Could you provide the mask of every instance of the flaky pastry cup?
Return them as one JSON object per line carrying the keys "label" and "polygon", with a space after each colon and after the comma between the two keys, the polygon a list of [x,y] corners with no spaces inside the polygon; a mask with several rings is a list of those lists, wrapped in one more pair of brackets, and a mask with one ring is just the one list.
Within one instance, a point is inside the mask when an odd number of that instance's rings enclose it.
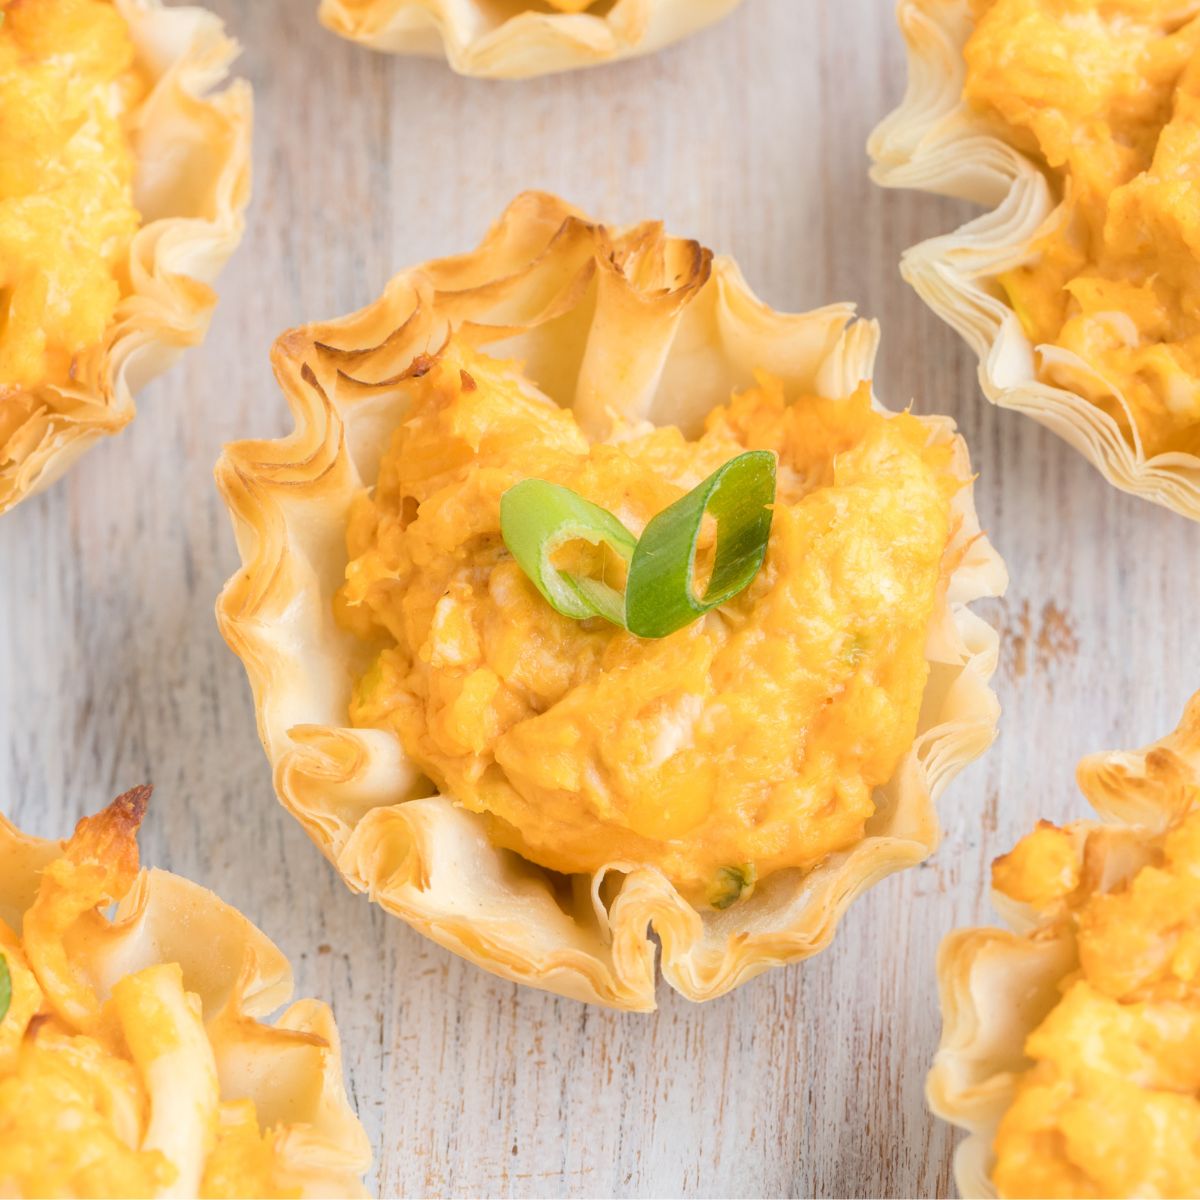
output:
{"label": "flaky pastry cup", "polygon": [[868,143],[874,181],[886,187],[909,188],[969,200],[990,210],[950,234],[926,240],[905,252],[900,273],[939,316],[961,334],[979,358],[979,380],[986,397],[998,406],[1023,412],[1065,439],[1116,487],[1200,521],[1200,456],[1177,452],[1146,456],[1134,421],[1128,439],[1113,418],[1081,394],[1039,380],[1034,354],[1094,377],[1095,373],[1076,354],[1055,345],[1033,346],[996,278],[1031,258],[1034,243],[1058,221],[1060,209],[1046,176],[1030,158],[1002,140],[963,98],[965,74],[963,51],[973,27],[969,0],[899,0],[898,16],[908,53],[908,85],[902,104],[878,125]]}
{"label": "flaky pastry cup", "polygon": [[[150,1109],[145,1119],[154,1148],[165,1152],[180,1173],[170,1194],[195,1196],[203,1163],[203,1135],[192,1126],[203,1117],[207,1050],[215,1062],[220,1101],[253,1099],[262,1129],[273,1127],[277,1183],[300,1196],[366,1196],[360,1176],[371,1167],[371,1146],[343,1091],[339,1035],[329,1006],[311,998],[292,1003],[273,1021],[264,1020],[293,995],[292,971],[286,957],[247,918],[202,886],[159,869],[138,869],[137,833],[151,789],[143,786],[121,796],[100,814],[81,823],[72,841],[47,841],[22,833],[0,814],[0,919],[23,941],[24,956],[56,1017],[85,1033],[97,1010],[122,978],[161,964],[179,964],[184,990],[200,998],[205,1048],[198,1056],[187,1040],[161,1036],[154,1060],[142,1065]],[[36,903],[48,870],[70,852],[74,873],[53,876],[60,894],[48,904]],[[117,904],[110,917],[102,905],[77,912],[72,887],[92,887]],[[6,1034],[22,1036],[10,1023],[25,1016],[29,1036],[40,1018],[13,1011]]]}
{"label": "flaky pastry cup", "polygon": [[458,74],[492,78],[526,78],[590,66],[651,53],[687,36],[729,14],[742,0],[621,0],[596,6],[601,11],[586,11],[594,0],[552,0],[548,3],[531,3],[525,0],[347,0],[322,0],[318,14],[326,27],[344,37],[379,50],[445,58]]}
{"label": "flaky pastry cup", "polygon": [[[774,313],[752,295],[734,263],[649,222],[620,230],[601,227],[552,195],[529,193],[516,199],[476,251],[402,272],[377,301],[351,316],[287,332],[274,346],[274,368],[296,419],[296,431],[281,441],[246,441],[228,446],[215,471],[232,514],[243,567],[228,583],[216,606],[221,632],[247,668],[277,794],[348,882],[434,940],[503,977],[583,1000],[641,1011],[655,1006],[654,930],[667,982],[693,1001],[716,997],[773,965],[807,957],[827,945],[846,906],[870,884],[929,855],[939,836],[934,800],[951,777],[993,741],[999,708],[987,684],[997,661],[997,634],[967,609],[968,602],[1003,591],[1004,566],[980,532],[969,486],[957,493],[956,569],[932,621],[927,652],[932,668],[917,738],[878,799],[865,839],[808,872],[780,871],[759,883],[751,897],[724,911],[697,911],[655,867],[620,861],[556,889],[546,871],[488,842],[485,819],[430,791],[392,732],[347,727],[352,677],[367,666],[366,647],[334,622],[333,598],[347,568],[346,519],[354,495],[373,484],[391,431],[404,416],[397,383],[418,354],[437,349],[451,331],[504,357],[524,360],[527,374],[556,402],[570,406],[589,435],[603,435],[619,402],[622,416],[695,431],[707,413],[764,368],[793,390],[841,398],[870,376],[879,333],[844,304],[797,316]],[[925,418],[932,438],[952,443],[960,477],[971,478],[966,448],[948,418]]]}
{"label": "flaky pastry cup", "polygon": [[[1033,1064],[1024,1052],[1025,1041],[1063,996],[1059,984],[1080,966],[1073,926],[995,893],[994,903],[1011,928],[979,928],[954,931],[943,940],[937,965],[943,1022],[942,1038],[926,1085],[930,1108],[939,1116],[968,1131],[955,1156],[956,1184],[963,1197],[994,1197],[992,1148],[1000,1122],[1014,1100],[1019,1076]],[[1066,828],[1080,848],[1085,871],[1080,887],[1088,893],[1110,891],[1152,860],[1151,841],[1193,804],[1200,784],[1200,692],[1189,703],[1177,730],[1139,751],[1095,754],[1082,760],[1076,770],[1079,787],[1103,821],[1076,821]]]}
{"label": "flaky pastry cup", "polygon": [[202,341],[217,299],[211,285],[241,239],[250,178],[251,96],[248,84],[238,80],[218,91],[238,50],[215,15],[199,7],[164,7],[160,0],[113,0],[130,29],[138,67],[151,86],[133,116],[131,135],[136,163],[133,200],[144,221],[131,242],[126,268],[128,287],[101,342],[77,357],[70,386],[37,385],[0,398],[0,487],[0,514],[54,482],[93,444],[121,430],[135,415],[134,395],[153,378],[167,369],[184,349]]}

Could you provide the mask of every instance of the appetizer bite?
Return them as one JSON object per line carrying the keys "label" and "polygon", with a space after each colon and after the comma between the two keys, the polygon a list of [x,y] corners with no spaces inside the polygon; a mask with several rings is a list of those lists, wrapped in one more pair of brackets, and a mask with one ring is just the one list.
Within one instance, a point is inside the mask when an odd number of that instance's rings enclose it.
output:
{"label": "appetizer bite", "polygon": [[312,999],[294,1003],[272,1024],[259,1021],[290,998],[291,968],[275,946],[242,915],[196,884],[164,872],[139,870],[136,835],[151,790],[143,786],[120,797],[100,814],[83,820],[67,842],[49,842],[23,835],[0,816],[0,1194],[7,1196],[138,1196],[365,1196],[360,1177],[370,1164],[370,1145],[343,1092],[337,1031],[329,1007]]}
{"label": "appetizer bite", "polygon": [[0,513],[54,481],[94,442],[121,429],[134,416],[134,393],[204,335],[216,299],[210,285],[240,238],[248,194],[250,93],[240,81],[216,93],[236,49],[216,17],[198,8],[163,8],[157,0],[0,0]]}
{"label": "appetizer bite", "polygon": [[874,403],[869,382],[878,333],[843,305],[800,316],[774,314],[752,296],[732,263],[651,223],[610,230],[549,195],[518,198],[475,252],[405,271],[364,311],[283,335],[273,362],[298,424],[288,440],[232,444],[216,468],[245,563],[217,603],[222,632],[246,665],[278,793],[350,883],[442,944],[503,976],[580,998],[638,1010],[654,1007],[654,928],[667,981],[694,1000],[718,995],[774,964],[808,956],[828,944],[842,910],[870,883],[929,854],[939,835],[933,800],[951,776],[992,741],[998,709],[986,683],[995,664],[996,636],[965,605],[1003,590],[1005,571],[976,524],[967,451],[948,419],[889,413]]}
{"label": "appetizer bite", "polygon": [[963,1196],[1049,1197],[1186,1196],[1200,1193],[1200,1162],[1195,1135],[1200,1115],[1200,695],[1196,696],[1175,733],[1140,752],[1096,755],[1079,764],[1079,786],[1105,822],[1081,821],[1061,828],[1044,821],[992,868],[997,904],[1015,930],[976,929],[953,932],[942,945],[938,966],[945,1029],[927,1090],[933,1111],[971,1132],[955,1156],[957,1183]]}
{"label": "appetizer bite", "polygon": [[903,0],[898,11],[910,54],[910,80],[905,102],[874,133],[870,147],[877,182],[964,197],[993,207],[957,232],[913,247],[904,257],[902,272],[934,310],[964,335],[979,355],[981,385],[992,402],[1028,413],[1067,439],[1119,487],[1200,520],[1200,204],[1196,190],[1200,116],[1200,3],[1156,0]]}
{"label": "appetizer bite", "polygon": [[524,78],[595,65],[654,52],[714,22],[734,10],[740,0],[499,0],[320,0],[320,20],[335,33],[379,50],[444,58],[460,74],[494,78]]}

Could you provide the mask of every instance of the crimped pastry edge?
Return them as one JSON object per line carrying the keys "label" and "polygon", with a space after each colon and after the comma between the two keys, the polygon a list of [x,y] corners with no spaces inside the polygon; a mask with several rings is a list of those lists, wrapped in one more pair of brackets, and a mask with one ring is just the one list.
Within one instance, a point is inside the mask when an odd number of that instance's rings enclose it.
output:
{"label": "crimped pastry edge", "polygon": [[651,53],[685,37],[729,14],[742,0],[619,0],[603,14],[584,12],[551,12],[528,9],[502,19],[489,15],[477,0],[321,0],[319,18],[330,31],[379,51],[445,58],[455,71],[464,75],[502,79],[526,78],[602,64]]}

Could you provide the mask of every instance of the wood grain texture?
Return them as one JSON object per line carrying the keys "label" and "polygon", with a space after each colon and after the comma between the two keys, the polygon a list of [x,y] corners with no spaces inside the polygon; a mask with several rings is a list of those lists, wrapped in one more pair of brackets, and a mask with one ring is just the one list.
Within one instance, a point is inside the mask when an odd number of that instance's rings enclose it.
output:
{"label": "wood grain texture", "polygon": [[[315,24],[315,0],[213,0],[247,48],[242,66],[257,90],[256,197],[244,245],[222,280],[222,302],[207,343],[142,395],[140,417],[51,491],[0,520],[0,805],[33,833],[60,834],[123,788],[151,779],[158,787],[143,840],[145,859],[200,880],[243,909],[294,959],[299,992],[329,998],[341,1025],[352,1096],[377,1148],[374,1185],[382,1194],[612,1195],[949,1195],[952,1133],[925,1112],[921,1087],[939,1030],[933,963],[938,938],[953,926],[987,917],[986,866],[1040,815],[1063,819],[1082,814],[1072,769],[1083,752],[1142,743],[1171,729],[1200,676],[1193,630],[1200,585],[1200,527],[1117,493],[1065,445],[1027,420],[983,403],[969,352],[900,282],[896,263],[904,246],[956,224],[968,211],[953,203],[874,189],[866,177],[865,136],[903,91],[903,60],[887,0],[750,0],[726,23],[649,61],[518,85],[461,81],[437,63],[377,57],[338,42]],[[889,403],[955,415],[974,451],[980,514],[1013,571],[1009,598],[984,610],[1007,634],[998,686],[1005,711],[998,746],[951,787],[942,804],[947,836],[933,862],[883,883],[849,914],[831,951],[697,1008],[661,986],[657,1016],[616,1015],[499,982],[432,945],[347,890],[274,799],[242,669],[217,636],[211,606],[237,555],[210,470],[225,440],[283,433],[290,423],[266,363],[271,338],[302,319],[340,314],[373,298],[396,268],[472,245],[515,192],[544,186],[615,222],[652,216],[737,258],[751,284],[773,306],[795,310],[849,297],[885,325],[878,390]]]}

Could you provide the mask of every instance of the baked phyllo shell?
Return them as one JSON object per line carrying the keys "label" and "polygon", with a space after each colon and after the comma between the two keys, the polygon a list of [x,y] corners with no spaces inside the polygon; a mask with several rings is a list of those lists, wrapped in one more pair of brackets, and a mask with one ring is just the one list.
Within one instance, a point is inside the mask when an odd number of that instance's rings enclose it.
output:
{"label": "baked phyllo shell", "polygon": [[730,13],[741,0],[623,0],[595,6],[603,11],[589,11],[589,0],[550,0],[550,5],[532,5],[523,0],[508,0],[502,4],[481,0],[321,0],[320,19],[331,31],[378,50],[444,58],[460,74],[494,78],[524,78],[579,68],[651,53],[696,31]]}
{"label": "baked phyllo shell", "polygon": [[214,14],[197,7],[166,7],[158,0],[113,0],[129,28],[146,93],[131,115],[130,136],[135,160],[134,203],[142,219],[122,268],[123,294],[101,341],[77,357],[69,384],[42,383],[7,394],[0,384],[0,427],[7,433],[0,445],[0,513],[56,481],[93,443],[122,429],[135,416],[134,396],[148,381],[168,368],[183,350],[202,341],[217,299],[212,283],[240,240],[250,188],[251,89],[240,80],[221,88],[238,49]]}
{"label": "baked phyllo shell", "polygon": [[[200,885],[158,869],[138,869],[137,832],[151,790],[145,786],[126,793],[97,815],[81,822],[72,840],[47,841],[24,834],[0,815],[0,952],[8,956],[13,991],[6,1022],[0,1019],[0,1059],[20,1051],[22,1040],[40,1046],[49,1019],[58,1039],[95,1037],[107,1045],[115,992],[135,997],[146,1038],[114,1067],[137,1072],[150,1110],[144,1115],[145,1141],[128,1149],[166,1162],[166,1195],[197,1195],[202,1181],[245,1189],[248,1169],[262,1167],[273,1195],[366,1196],[361,1177],[371,1164],[370,1144],[344,1093],[338,1032],[330,1008],[317,1000],[301,999],[268,1020],[293,994],[291,966],[276,946],[243,915]],[[214,1160],[205,1161],[214,1105],[249,1101],[272,1149],[269,1165],[245,1147],[227,1154],[213,1180]],[[180,1019],[159,1024],[151,1016],[172,1009],[171,995],[187,999]],[[66,1170],[67,1157],[59,1153],[43,1166],[56,1173]],[[17,1161],[38,1175],[38,1154],[32,1150]],[[34,982],[40,990],[41,1006],[25,1002]],[[103,1166],[93,1162],[86,1177],[97,1183]],[[146,982],[155,976],[173,985],[160,991]],[[207,1080],[215,1063],[216,1089]]]}
{"label": "baked phyllo shell", "polygon": [[[1022,1074],[1034,1064],[1024,1051],[1027,1038],[1062,1000],[1064,981],[1081,969],[1075,931],[1053,911],[1041,911],[996,892],[993,900],[1011,928],[958,929],[942,942],[937,965],[943,1022],[941,1042],[926,1087],[931,1110],[969,1132],[955,1153],[957,1190],[965,1197],[995,1197],[993,1145],[1002,1119],[1012,1106]],[[1109,893],[1159,857],[1153,843],[1193,805],[1200,778],[1200,697],[1192,698],[1178,728],[1165,738],[1139,751],[1103,753],[1083,759],[1076,776],[1083,794],[1104,820],[1074,822],[1060,832],[1074,845],[1073,858],[1083,864],[1081,884],[1088,894]]]}
{"label": "baked phyllo shell", "polygon": [[[910,188],[971,201],[990,210],[951,233],[924,241],[906,251],[901,264],[902,275],[938,315],[961,334],[978,357],[980,386],[991,403],[1027,414],[1074,446],[1116,487],[1194,519],[1200,519],[1200,456],[1182,452],[1146,453],[1135,423],[1127,436],[1114,417],[1079,392],[1044,382],[1037,371],[1037,355],[1084,378],[1097,374],[1078,355],[1063,347],[1033,345],[999,280],[1007,272],[1029,261],[1040,238],[1053,226],[1060,207],[1048,178],[1030,157],[997,136],[996,126],[964,99],[966,72],[964,49],[974,28],[970,0],[899,0],[898,15],[908,54],[908,85],[902,104],[875,129],[869,143],[874,181],[887,187]],[[1130,408],[1118,385],[1106,383],[1119,407]]]}
{"label": "baked phyllo shell", "polygon": [[[278,795],[348,882],[429,937],[501,976],[587,1001],[643,1011],[655,1007],[654,931],[668,983],[695,1001],[718,996],[770,966],[807,957],[827,945],[846,906],[871,883],[930,854],[939,836],[934,801],[951,776],[991,744],[998,707],[986,684],[996,663],[997,635],[966,606],[1005,587],[1005,568],[980,532],[969,485],[955,495],[956,534],[947,553],[957,566],[936,606],[926,650],[931,669],[916,740],[877,799],[865,838],[807,872],[780,869],[725,911],[693,908],[655,867],[619,860],[564,882],[489,840],[485,818],[430,790],[393,732],[348,726],[353,681],[370,665],[370,650],[334,620],[334,595],[346,579],[346,524],[356,497],[373,484],[392,432],[405,416],[402,380],[451,334],[508,359],[523,360],[528,376],[594,436],[611,427],[614,417],[696,431],[708,412],[766,370],[793,393],[845,398],[871,376],[878,330],[841,304],[799,316],[774,313],[752,295],[734,263],[650,224],[606,229],[555,197],[530,193],[516,199],[476,251],[402,272],[375,303],[347,317],[287,332],[274,346],[274,366],[297,423],[286,439],[228,446],[215,473],[233,516],[243,567],[228,583],[216,607],[222,632],[247,669]],[[931,438],[951,446],[957,476],[971,478],[966,448],[946,418],[925,418]]]}

